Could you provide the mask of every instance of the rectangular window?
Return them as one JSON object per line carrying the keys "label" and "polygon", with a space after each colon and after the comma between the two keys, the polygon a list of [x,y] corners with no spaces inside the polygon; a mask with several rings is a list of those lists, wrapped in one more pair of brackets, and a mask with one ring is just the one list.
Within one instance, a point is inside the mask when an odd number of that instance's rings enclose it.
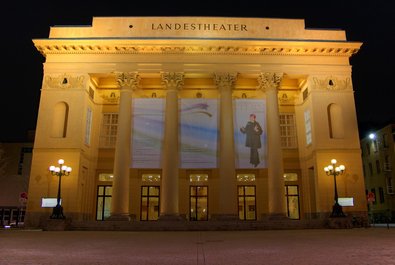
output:
{"label": "rectangular window", "polygon": [[17,173],[18,175],[22,175],[25,161],[25,154],[28,153],[32,154],[32,147],[24,147],[22,148],[21,148],[19,160]]}
{"label": "rectangular window", "polygon": [[85,136],[85,144],[89,145],[90,144],[91,134],[92,118],[92,112],[91,108],[88,108],[87,111],[86,121]]}
{"label": "rectangular window", "polygon": [[383,204],[384,202],[384,191],[382,187],[379,187],[379,196],[380,204]]}
{"label": "rectangular window", "polygon": [[310,145],[312,142],[312,136],[311,119],[310,110],[305,110],[304,114],[305,126],[306,141],[306,145]]}
{"label": "rectangular window", "polygon": [[[377,198],[375,190],[375,188],[371,188],[371,192],[374,194],[374,198],[376,198]],[[373,204],[376,204],[377,203],[377,199],[375,199],[373,202]]]}
{"label": "rectangular window", "polygon": [[376,170],[377,174],[380,174],[381,173],[381,169],[380,162],[379,160],[376,160]]}
{"label": "rectangular window", "polygon": [[387,177],[387,193],[390,194],[394,194],[393,184],[392,181],[392,177],[388,176],[390,177]]}
{"label": "rectangular window", "polygon": [[118,124],[118,113],[104,113],[102,119],[102,124],[100,138],[100,147],[103,148],[114,148],[115,146],[117,134]]}
{"label": "rectangular window", "polygon": [[373,176],[373,168],[372,163],[369,162],[368,167],[369,165],[369,170],[370,176]]}
{"label": "rectangular window", "polygon": [[295,119],[295,115],[291,113],[286,113],[288,114],[283,113],[285,114],[280,114],[280,127],[281,147],[284,148],[297,148],[296,132]]}
{"label": "rectangular window", "polygon": [[368,155],[370,155],[370,147],[369,143],[366,143],[367,156]]}

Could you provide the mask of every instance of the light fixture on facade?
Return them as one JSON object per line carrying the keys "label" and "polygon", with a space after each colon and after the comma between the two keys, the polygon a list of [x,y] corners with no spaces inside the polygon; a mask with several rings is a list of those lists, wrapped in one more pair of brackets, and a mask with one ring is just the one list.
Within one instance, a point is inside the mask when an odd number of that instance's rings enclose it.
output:
{"label": "light fixture on facade", "polygon": [[345,167],[344,165],[336,166],[337,162],[337,160],[332,158],[331,163],[331,164],[325,167],[324,170],[328,176],[333,176],[334,178],[334,200],[335,202],[333,206],[332,212],[330,216],[331,217],[343,217],[347,216],[343,213],[342,206],[339,204],[338,199],[338,194],[336,181],[336,177],[339,175],[343,174]]}
{"label": "light fixture on facade", "polygon": [[52,219],[65,219],[65,217],[63,214],[63,208],[60,203],[61,199],[61,177],[63,176],[67,176],[71,173],[72,169],[72,168],[65,165],[64,164],[64,160],[59,158],[58,162],[59,166],[57,167],[50,165],[49,169],[52,175],[55,175],[59,177],[58,187],[57,198],[57,203],[55,207],[53,209],[52,215],[49,217]]}

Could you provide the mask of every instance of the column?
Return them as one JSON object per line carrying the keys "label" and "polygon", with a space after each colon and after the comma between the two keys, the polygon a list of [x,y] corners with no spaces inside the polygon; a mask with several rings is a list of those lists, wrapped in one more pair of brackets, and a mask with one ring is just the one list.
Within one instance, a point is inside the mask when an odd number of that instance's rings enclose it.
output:
{"label": "column", "polygon": [[129,195],[129,170],[131,162],[131,122],[132,90],[137,88],[140,79],[137,73],[131,72],[133,73],[116,73],[117,82],[120,87],[120,97],[118,117],[118,124],[117,137],[115,151],[113,178],[111,214],[109,218],[111,220],[130,220],[129,207],[130,196]]}
{"label": "column", "polygon": [[162,181],[160,207],[160,220],[179,219],[179,180],[178,182],[179,174],[179,135],[178,137],[179,125],[178,90],[183,86],[184,78],[184,74],[172,72],[170,73],[162,73],[162,83],[167,90],[166,94],[165,113],[164,138],[163,142],[162,165]]}
{"label": "column", "polygon": [[269,218],[284,217],[286,216],[285,203],[283,157],[282,153],[280,133],[280,127],[279,112],[277,91],[279,87],[282,78],[282,74],[276,73],[261,73],[258,79],[260,88],[266,93],[267,117],[267,130],[268,152],[268,198]]}
{"label": "column", "polygon": [[217,215],[212,218],[234,220],[238,219],[237,196],[235,165],[234,129],[233,122],[233,106],[232,91],[237,77],[237,73],[215,73],[215,81],[220,94],[220,125],[219,164],[219,188],[220,192],[219,197],[219,211]]}

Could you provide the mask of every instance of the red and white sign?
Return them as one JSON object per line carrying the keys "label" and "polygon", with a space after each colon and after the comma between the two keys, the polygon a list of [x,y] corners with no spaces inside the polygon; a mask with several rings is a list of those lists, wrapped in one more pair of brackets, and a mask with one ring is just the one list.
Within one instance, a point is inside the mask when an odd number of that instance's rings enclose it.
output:
{"label": "red and white sign", "polygon": [[373,192],[369,192],[367,195],[367,198],[368,202],[375,202],[375,194]]}

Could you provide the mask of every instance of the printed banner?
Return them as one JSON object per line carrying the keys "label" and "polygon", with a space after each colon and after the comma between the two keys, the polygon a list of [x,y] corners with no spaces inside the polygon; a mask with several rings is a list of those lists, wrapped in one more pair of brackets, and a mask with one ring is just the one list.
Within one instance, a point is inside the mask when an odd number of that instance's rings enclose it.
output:
{"label": "printed banner", "polygon": [[182,99],[180,109],[180,125],[181,129],[180,146],[180,163],[182,168],[217,168],[217,140],[218,130],[217,125],[218,121],[217,114],[217,99]]}
{"label": "printed banner", "polygon": [[266,103],[264,99],[255,100],[247,99],[238,99],[234,101],[234,107],[235,111],[234,116],[234,131],[236,159],[236,168],[267,168],[267,141],[266,118]]}
{"label": "printed banner", "polygon": [[132,123],[132,155],[131,168],[161,168],[161,155],[163,135],[164,115],[164,99],[158,98],[133,98]]}

